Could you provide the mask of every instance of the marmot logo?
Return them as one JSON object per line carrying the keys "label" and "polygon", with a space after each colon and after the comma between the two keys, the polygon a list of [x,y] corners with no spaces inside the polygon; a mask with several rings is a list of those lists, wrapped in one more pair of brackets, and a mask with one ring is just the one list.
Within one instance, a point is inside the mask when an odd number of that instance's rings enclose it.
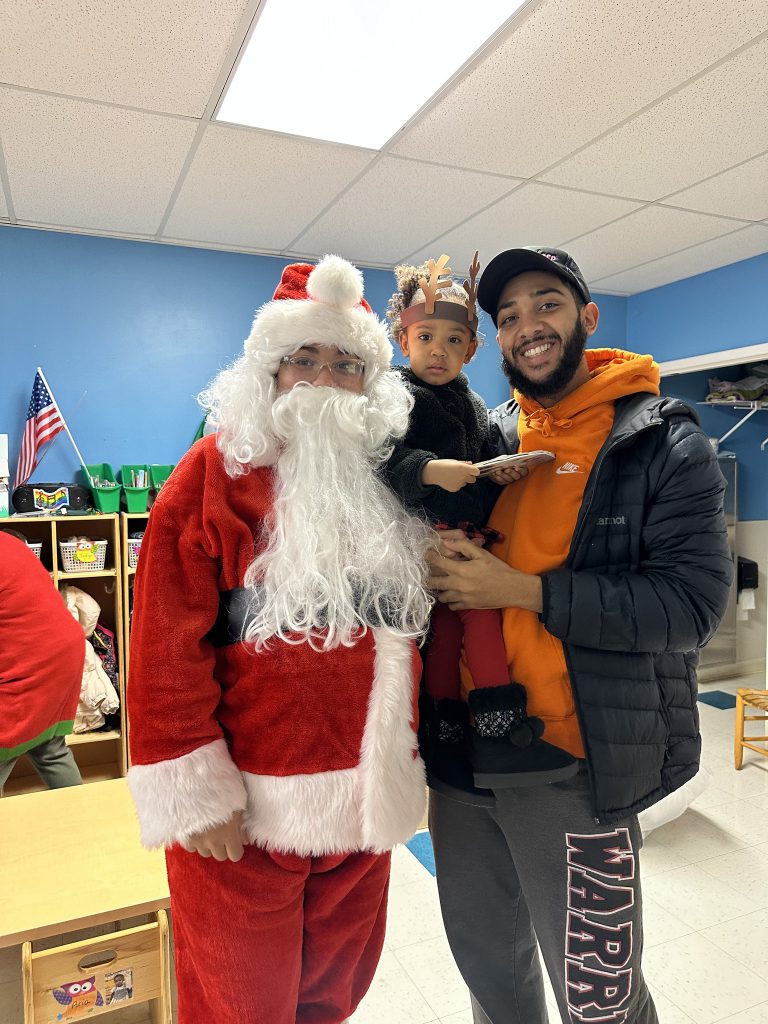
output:
{"label": "marmot logo", "polygon": [[610,517],[598,517],[596,525],[607,526],[626,525],[626,519],[624,515],[619,516]]}

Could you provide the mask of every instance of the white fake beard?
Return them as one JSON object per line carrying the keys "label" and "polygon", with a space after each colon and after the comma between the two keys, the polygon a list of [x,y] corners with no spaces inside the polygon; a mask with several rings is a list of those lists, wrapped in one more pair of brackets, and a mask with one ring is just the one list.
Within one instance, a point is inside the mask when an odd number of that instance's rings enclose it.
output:
{"label": "white fake beard", "polygon": [[244,637],[259,649],[273,636],[290,643],[307,642],[316,649],[328,650],[341,645],[350,646],[371,626],[383,625],[403,636],[417,638],[425,632],[432,601],[425,587],[425,553],[436,542],[431,527],[409,515],[374,471],[390,454],[385,421],[364,396],[341,389],[300,385],[276,398],[272,407],[272,429],[282,446],[275,468],[276,482],[274,508],[265,526],[266,547],[250,565],[245,578],[246,587],[253,590],[252,612]]}

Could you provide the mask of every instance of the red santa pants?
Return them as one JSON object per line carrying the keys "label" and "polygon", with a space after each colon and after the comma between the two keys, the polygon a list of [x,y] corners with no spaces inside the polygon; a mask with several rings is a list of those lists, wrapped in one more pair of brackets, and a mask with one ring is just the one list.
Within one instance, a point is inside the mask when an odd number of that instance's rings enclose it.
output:
{"label": "red santa pants", "polygon": [[178,1024],[340,1024],[350,1016],[368,989],[378,963],[384,939],[390,855],[358,854],[312,857],[270,853],[250,845],[240,862],[219,862],[176,847],[166,852],[170,891],[178,992]]}
{"label": "red santa pants", "polygon": [[501,611],[490,609],[453,611],[447,605],[437,602],[432,610],[431,627],[432,636],[424,656],[424,688],[430,696],[439,699],[460,699],[461,683],[459,667],[462,645],[474,685],[479,688],[506,685],[510,683],[505,646],[502,633]]}

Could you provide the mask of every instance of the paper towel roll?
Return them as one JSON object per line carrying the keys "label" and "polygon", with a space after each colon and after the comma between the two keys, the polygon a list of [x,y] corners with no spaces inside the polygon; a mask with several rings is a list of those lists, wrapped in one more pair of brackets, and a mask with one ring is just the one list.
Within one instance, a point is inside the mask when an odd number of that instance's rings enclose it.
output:
{"label": "paper towel roll", "polygon": [[739,619],[747,619],[749,611],[754,610],[756,605],[755,589],[745,589],[739,592],[737,600],[737,615]]}

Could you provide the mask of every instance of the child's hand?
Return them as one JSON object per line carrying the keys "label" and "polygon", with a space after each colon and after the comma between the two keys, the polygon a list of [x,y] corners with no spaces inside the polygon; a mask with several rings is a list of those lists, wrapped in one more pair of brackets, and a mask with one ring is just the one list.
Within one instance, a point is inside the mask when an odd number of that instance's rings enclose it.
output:
{"label": "child's hand", "polygon": [[528,475],[529,469],[527,465],[523,465],[516,468],[512,466],[495,470],[488,475],[497,485],[504,486]]}
{"label": "child's hand", "polygon": [[449,492],[457,492],[468,484],[474,483],[479,474],[479,470],[471,463],[452,459],[440,459],[427,462],[424,466],[421,473],[421,481],[424,486],[437,486]]}

